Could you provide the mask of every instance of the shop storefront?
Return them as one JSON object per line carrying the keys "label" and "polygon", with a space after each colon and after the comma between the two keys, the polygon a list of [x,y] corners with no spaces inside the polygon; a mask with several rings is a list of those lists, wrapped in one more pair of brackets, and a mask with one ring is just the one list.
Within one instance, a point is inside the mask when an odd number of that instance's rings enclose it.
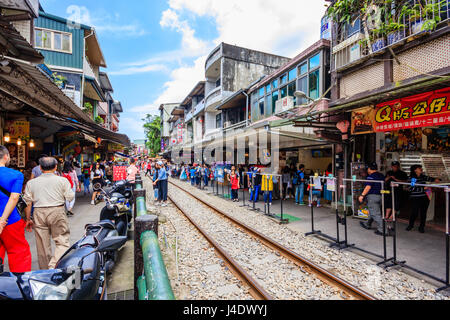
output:
{"label": "shop storefront", "polygon": [[[352,133],[355,137],[353,144],[352,162],[368,163],[375,159],[383,173],[389,171],[392,161],[400,161],[401,169],[409,175],[411,165],[422,165],[427,175],[439,179],[444,183],[450,182],[450,110],[449,106],[450,94],[450,88],[444,88],[381,103],[374,106],[369,106],[358,109],[352,111]],[[427,220],[442,224],[445,220],[445,200],[443,192],[434,190]],[[405,205],[402,210],[401,217],[405,218],[409,217],[408,201],[404,201]]]}

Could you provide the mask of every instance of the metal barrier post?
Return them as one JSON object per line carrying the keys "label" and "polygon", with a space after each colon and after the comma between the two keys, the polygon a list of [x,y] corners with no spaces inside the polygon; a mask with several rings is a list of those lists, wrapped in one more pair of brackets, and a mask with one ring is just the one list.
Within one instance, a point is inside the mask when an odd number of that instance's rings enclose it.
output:
{"label": "metal barrier post", "polygon": [[311,214],[311,232],[305,234],[305,236],[315,235],[317,234],[321,234],[321,231],[316,231],[314,225],[314,208],[312,204],[313,194],[312,195],[313,181],[311,176],[309,186],[310,190],[309,195],[309,202]]}

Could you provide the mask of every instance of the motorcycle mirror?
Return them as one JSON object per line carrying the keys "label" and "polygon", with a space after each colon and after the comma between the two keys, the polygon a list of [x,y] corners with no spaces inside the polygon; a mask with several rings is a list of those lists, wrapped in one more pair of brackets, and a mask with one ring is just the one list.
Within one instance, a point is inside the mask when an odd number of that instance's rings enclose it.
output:
{"label": "motorcycle mirror", "polygon": [[100,191],[102,186],[101,185],[100,183],[95,183],[93,187],[94,191]]}
{"label": "motorcycle mirror", "polygon": [[98,252],[102,252],[115,251],[121,248],[127,241],[127,237],[120,237],[116,236],[118,237],[112,237],[106,238],[102,241],[97,249]]}

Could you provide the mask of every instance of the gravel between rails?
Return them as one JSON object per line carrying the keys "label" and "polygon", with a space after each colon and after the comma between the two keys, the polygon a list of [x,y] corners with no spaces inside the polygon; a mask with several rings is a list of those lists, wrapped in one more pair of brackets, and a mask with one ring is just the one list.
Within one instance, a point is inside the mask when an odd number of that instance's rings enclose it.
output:
{"label": "gravel between rails", "polygon": [[[249,292],[249,288],[243,285],[228,269],[220,258],[216,254],[215,250],[208,242],[182,214],[172,205],[168,205],[164,210],[163,216],[159,211],[161,221],[159,237],[161,248],[174,292],[175,295],[178,300],[251,300],[253,299]],[[152,187],[148,180],[144,178],[144,185],[147,191],[147,195],[148,208],[152,209],[153,196]],[[179,280],[176,268],[176,258],[175,254],[176,242],[176,235],[178,235],[178,256]],[[168,249],[166,246],[166,238],[168,243]],[[167,235],[165,240],[164,233]],[[167,219],[167,223],[163,222]]]}
{"label": "gravel between rails", "polygon": [[[224,199],[218,198],[178,180],[171,179],[171,181],[207,202],[220,208],[236,219],[260,232],[308,259],[365,291],[382,300],[450,300],[448,296],[435,292],[436,288],[422,280],[395,269],[388,272],[367,259],[350,251],[341,251],[329,248],[326,242],[313,237],[306,237],[258,213],[240,207],[236,204]],[[169,185],[169,190],[176,194],[182,192]]]}
{"label": "gravel between rails", "polygon": [[240,229],[227,219],[216,213],[211,209],[196,201],[190,201],[190,196],[183,191],[170,188],[169,194],[176,202],[183,205],[183,209],[211,236],[268,292],[274,299],[281,300],[337,300],[345,298],[340,293],[340,289],[329,285],[323,282],[315,276],[307,272],[251,236],[245,231]]}

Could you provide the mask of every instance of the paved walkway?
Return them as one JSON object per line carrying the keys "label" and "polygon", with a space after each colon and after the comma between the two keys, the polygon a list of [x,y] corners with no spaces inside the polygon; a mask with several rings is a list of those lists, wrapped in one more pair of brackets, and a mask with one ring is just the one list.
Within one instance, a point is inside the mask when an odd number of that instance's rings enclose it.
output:
{"label": "paved walkway", "polygon": [[[445,279],[445,265],[446,261],[445,250],[445,233],[434,228],[427,227],[425,234],[420,234],[416,229],[410,233],[405,230],[407,225],[401,222],[398,225],[397,253],[399,261],[406,260],[407,264],[441,279]],[[348,240],[350,244],[355,244],[357,248],[369,251],[379,256],[383,256],[383,237],[375,235],[374,230],[370,231],[363,229],[360,225],[360,220],[349,216],[348,221]],[[292,222],[286,226],[299,233],[307,233],[311,231],[311,208],[307,206],[303,207],[297,206],[292,198],[283,202],[284,213],[301,219],[300,221]],[[335,210],[328,208],[314,208],[314,216],[315,230],[319,230],[335,239],[337,234]],[[383,261],[382,258],[368,254],[356,249],[350,249],[362,254],[376,263]],[[275,214],[280,214],[281,210],[280,201],[274,201],[270,211]],[[393,245],[392,238],[387,238],[387,255],[390,259],[393,255],[392,250]],[[264,215],[264,207],[263,198],[260,196],[260,202],[256,204],[256,208],[259,208]],[[341,241],[343,241],[344,231],[343,225],[340,229]],[[247,206],[251,204],[248,201],[250,195],[246,192],[245,197]],[[242,196],[242,189],[239,192],[240,201],[239,205],[243,205]],[[434,283],[438,286],[442,285],[427,277],[425,279]],[[207,192],[213,192],[210,186]],[[222,194],[221,186],[218,193]],[[330,240],[320,237],[328,242]]]}

